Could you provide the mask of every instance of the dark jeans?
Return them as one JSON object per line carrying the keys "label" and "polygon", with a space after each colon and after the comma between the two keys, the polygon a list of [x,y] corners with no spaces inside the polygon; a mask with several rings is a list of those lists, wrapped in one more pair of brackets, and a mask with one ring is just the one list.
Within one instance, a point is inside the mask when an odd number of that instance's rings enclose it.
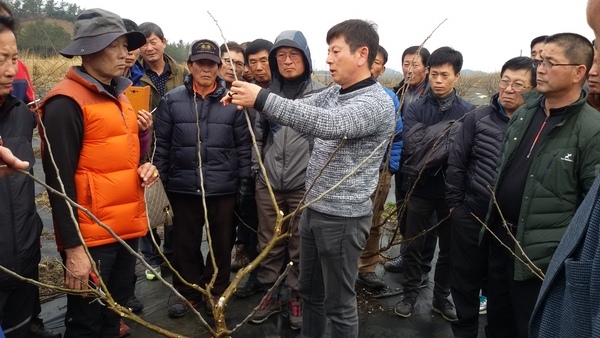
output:
{"label": "dark jeans", "polygon": [[[424,236],[417,237],[422,231],[432,228],[430,220],[433,213],[437,214],[439,220],[444,219],[449,213],[449,209],[444,199],[427,199],[411,196],[407,206],[407,218],[406,239],[415,238],[407,244],[406,251],[404,255],[404,273],[405,281],[403,284],[404,294],[415,298],[419,295],[421,280],[421,253],[423,250],[425,240]],[[450,293],[450,240],[451,228],[450,221],[447,219],[438,226],[435,231],[439,239],[439,250],[437,262],[435,268],[433,298],[435,300],[448,297]]]}
{"label": "dark jeans", "polygon": [[[432,262],[437,244],[437,236],[433,231],[427,234],[421,255],[421,270],[423,274],[429,274],[432,269]],[[395,195],[398,208],[404,203],[407,192],[402,187],[402,174],[398,173],[394,174],[395,184]],[[406,220],[407,212],[405,209],[404,213],[398,215],[398,220],[400,232],[405,239],[406,237]],[[434,212],[430,217],[431,227],[437,223],[437,218]]]}
{"label": "dark jeans", "polygon": [[477,220],[473,218],[463,206],[458,206],[453,211],[451,215],[451,288],[452,297],[457,311],[458,321],[450,323],[455,336],[477,338],[479,327],[479,294],[481,289],[485,289],[484,281],[487,274],[487,265],[489,250],[489,237],[485,236],[481,244],[479,237],[482,226]]}
{"label": "dark jeans", "polygon": [[[244,250],[247,254],[250,262],[254,260],[258,255],[258,237],[257,233],[258,223],[258,218],[256,205],[256,201],[254,200],[254,209],[242,219],[238,216],[234,216],[234,223],[237,223],[237,239],[235,240],[235,244],[241,244],[244,246]],[[258,268],[251,271],[248,277],[248,280],[257,280],[258,273],[259,269]]]}
{"label": "dark jeans", "polygon": [[371,215],[360,217],[351,218],[327,215],[308,208],[303,211],[300,223],[301,244],[299,287],[298,292],[303,302],[303,319],[301,337],[323,337],[326,329],[327,319],[331,320],[331,338],[353,338],[358,336],[358,313],[356,305],[355,281],[358,274],[358,261],[364,247],[371,225]]}
{"label": "dark jeans", "polygon": [[[523,338],[528,337],[528,324],[542,284],[542,280],[535,278],[523,281],[514,281],[514,259],[511,253],[494,238],[490,238],[490,243],[487,298],[488,297],[486,337],[490,338],[511,337]],[[505,230],[497,230],[497,234],[505,243],[509,243]]]}
{"label": "dark jeans", "polygon": [[248,254],[250,261],[254,260],[258,254],[257,248],[258,242],[257,230],[258,220],[256,214],[253,215],[241,221],[235,215],[234,218],[237,222],[237,239],[235,240],[235,244],[243,244],[245,252]]}
{"label": "dark jeans", "polygon": [[[163,263],[163,259],[159,253],[158,249],[154,244],[152,240],[152,233],[154,236],[154,238],[159,248],[161,244],[161,240],[158,234],[157,228],[153,228],[151,234],[150,230],[144,237],[141,237],[139,245],[140,249],[145,261],[152,266],[157,266]],[[164,226],[164,238],[163,247],[162,251],[168,260],[172,255],[173,251],[172,242],[172,226]]]}
{"label": "dark jeans", "polygon": [[[204,288],[210,281],[214,272],[211,255],[207,256],[205,263],[201,250],[203,228],[205,224],[204,209],[201,196],[183,194],[169,193],[169,197],[175,217],[172,234],[174,252],[173,253],[173,266],[187,282],[198,285]],[[221,295],[229,284],[231,261],[231,253],[233,245],[233,213],[235,202],[235,194],[205,198],[208,219],[212,244],[212,249],[218,269],[218,273],[212,291],[212,295]],[[173,284],[178,291],[189,300],[199,301],[202,297],[199,292],[186,285],[174,275]]]}
{"label": "dark jeans", "polygon": [[[135,290],[137,279],[137,275],[134,273],[132,277],[131,284],[132,282],[131,293],[129,296],[129,298],[135,296]],[[132,245],[132,249],[136,252],[140,251],[139,250],[141,238],[136,238],[134,242],[129,245]],[[40,311],[41,313],[41,309],[40,307]]]}
{"label": "dark jeans", "polygon": [[[95,301],[91,302],[93,298],[76,295],[67,295],[67,309],[65,317],[65,338],[74,337],[119,337],[119,326],[120,316],[103,305]],[[113,243],[89,248],[90,253],[99,270],[101,276],[113,298],[117,303],[125,305],[128,297],[133,291],[131,281],[135,272],[136,258],[119,243]],[[129,246],[135,247],[136,239],[126,241]],[[62,252],[63,260],[67,257]]]}

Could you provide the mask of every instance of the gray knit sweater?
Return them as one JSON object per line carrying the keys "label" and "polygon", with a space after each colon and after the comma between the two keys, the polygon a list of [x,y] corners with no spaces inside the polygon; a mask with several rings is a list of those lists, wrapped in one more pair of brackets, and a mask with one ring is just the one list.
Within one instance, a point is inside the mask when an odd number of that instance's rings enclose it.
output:
{"label": "gray knit sweater", "polygon": [[[311,97],[295,100],[288,100],[274,94],[269,94],[262,111],[265,117],[304,133],[315,136],[314,148],[306,171],[306,187],[308,191],[306,202],[311,202],[340,181],[351,172],[383,142],[390,140],[395,126],[395,115],[393,102],[380,85],[376,84],[340,95],[341,86],[335,85]],[[370,197],[376,187],[378,179],[378,172],[387,144],[384,143],[373,156],[350,177],[318,201],[311,204],[309,208],[325,214],[347,217],[358,217],[372,214],[372,205]],[[347,138],[339,150],[335,152],[344,138]],[[328,164],[328,160],[335,151],[332,161]],[[319,173],[327,163],[327,166],[319,176]]]}

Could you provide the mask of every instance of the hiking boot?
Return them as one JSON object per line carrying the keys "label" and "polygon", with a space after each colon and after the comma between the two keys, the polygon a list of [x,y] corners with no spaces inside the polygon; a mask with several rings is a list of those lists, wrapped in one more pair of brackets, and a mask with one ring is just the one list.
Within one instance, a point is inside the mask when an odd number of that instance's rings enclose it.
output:
{"label": "hiking boot", "polygon": [[403,270],[403,259],[402,255],[399,255],[398,257],[392,260],[385,263],[384,266],[385,269],[390,272],[402,272]]}
{"label": "hiking boot", "polygon": [[[186,315],[190,310],[186,304],[181,300],[179,300],[168,309],[168,313],[169,317],[174,318],[180,318]],[[200,302],[190,300],[191,305],[196,309],[201,305]]]}
{"label": "hiking boot", "polygon": [[438,300],[434,300],[432,303],[432,310],[440,314],[446,320],[450,322],[454,322],[458,320],[455,307],[447,298],[443,298]]}
{"label": "hiking boot", "polygon": [[479,314],[482,315],[487,314],[487,297],[482,295],[480,295],[479,298],[479,305],[480,303],[479,310]]}
{"label": "hiking boot", "polygon": [[295,297],[290,299],[289,303],[288,312],[288,318],[290,325],[291,330],[300,330],[302,326],[302,312],[303,308],[301,299],[299,297]]}
{"label": "hiking boot", "polygon": [[269,296],[261,303],[260,307],[255,314],[251,321],[253,323],[258,324],[262,323],[266,320],[273,314],[280,313],[282,309],[279,299],[276,299],[271,296]]}
{"label": "hiking boot", "polygon": [[363,286],[371,289],[378,290],[384,289],[387,285],[380,279],[378,277],[375,272],[367,272],[365,273],[358,273],[357,280],[356,278],[356,283]]}
{"label": "hiking boot", "polygon": [[422,288],[426,288],[430,279],[429,277],[429,273],[422,273],[420,285],[419,287]]}
{"label": "hiking boot", "polygon": [[236,244],[235,248],[235,252],[232,258],[231,265],[231,271],[236,272],[243,268],[249,263],[249,259],[248,255],[244,249],[244,245],[242,244]]}
{"label": "hiking boot", "polygon": [[143,305],[135,295],[133,295],[128,298],[126,305],[130,310],[130,311],[134,313],[138,313],[142,311],[144,307]]}
{"label": "hiking boot", "polygon": [[161,269],[159,265],[155,265],[157,266],[151,266],[154,270],[154,271],[146,269],[145,272],[146,279],[151,280],[157,280],[157,275],[160,276],[162,276],[161,271]]}
{"label": "hiking boot", "polygon": [[410,296],[404,296],[401,301],[397,303],[394,309],[394,312],[399,316],[406,318],[410,317],[414,311],[416,306],[416,299]]}
{"label": "hiking boot", "polygon": [[234,293],[235,296],[239,298],[245,298],[250,296],[258,292],[264,291],[263,284],[259,282],[256,276],[250,275],[244,285],[238,288]]}

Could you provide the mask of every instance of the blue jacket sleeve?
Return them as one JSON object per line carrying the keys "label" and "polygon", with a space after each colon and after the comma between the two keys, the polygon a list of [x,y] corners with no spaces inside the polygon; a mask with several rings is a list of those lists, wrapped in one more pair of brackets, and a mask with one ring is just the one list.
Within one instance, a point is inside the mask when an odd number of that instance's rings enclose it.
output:
{"label": "blue jacket sleeve", "polygon": [[386,92],[392,99],[394,104],[395,110],[395,115],[397,120],[394,137],[390,149],[390,155],[388,168],[391,173],[394,174],[399,170],[400,163],[403,144],[402,139],[402,131],[403,127],[402,120],[400,116],[400,103],[397,95],[392,91],[386,87],[383,87]]}
{"label": "blue jacket sleeve", "polygon": [[389,169],[392,174],[395,174],[399,170],[401,158],[401,155],[403,147],[402,135],[403,127],[402,119],[398,116],[397,120],[395,133],[394,138],[392,142],[389,163]]}

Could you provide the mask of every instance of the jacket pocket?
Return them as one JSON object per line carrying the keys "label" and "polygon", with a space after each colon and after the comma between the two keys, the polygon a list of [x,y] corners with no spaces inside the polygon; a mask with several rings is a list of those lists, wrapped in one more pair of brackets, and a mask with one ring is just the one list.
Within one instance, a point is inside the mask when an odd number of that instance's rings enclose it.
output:
{"label": "jacket pocket", "polygon": [[582,330],[579,332],[573,332],[573,337],[581,337],[586,336],[585,332],[590,332],[590,322],[586,323],[585,317],[591,320],[590,313],[590,309],[597,306],[591,302],[590,285],[593,268],[593,260],[575,260],[570,258],[565,260],[565,274],[566,278],[564,307],[566,311],[570,310],[569,317],[578,319],[578,323],[583,325],[576,325],[575,331]]}
{"label": "jacket pocket", "polygon": [[[95,201],[94,196],[95,187],[94,178],[92,174],[87,171],[85,177],[86,182],[82,185],[84,188],[85,198],[83,199],[87,205],[86,207],[94,216],[99,217],[99,211]],[[87,217],[89,216],[84,216]]]}

